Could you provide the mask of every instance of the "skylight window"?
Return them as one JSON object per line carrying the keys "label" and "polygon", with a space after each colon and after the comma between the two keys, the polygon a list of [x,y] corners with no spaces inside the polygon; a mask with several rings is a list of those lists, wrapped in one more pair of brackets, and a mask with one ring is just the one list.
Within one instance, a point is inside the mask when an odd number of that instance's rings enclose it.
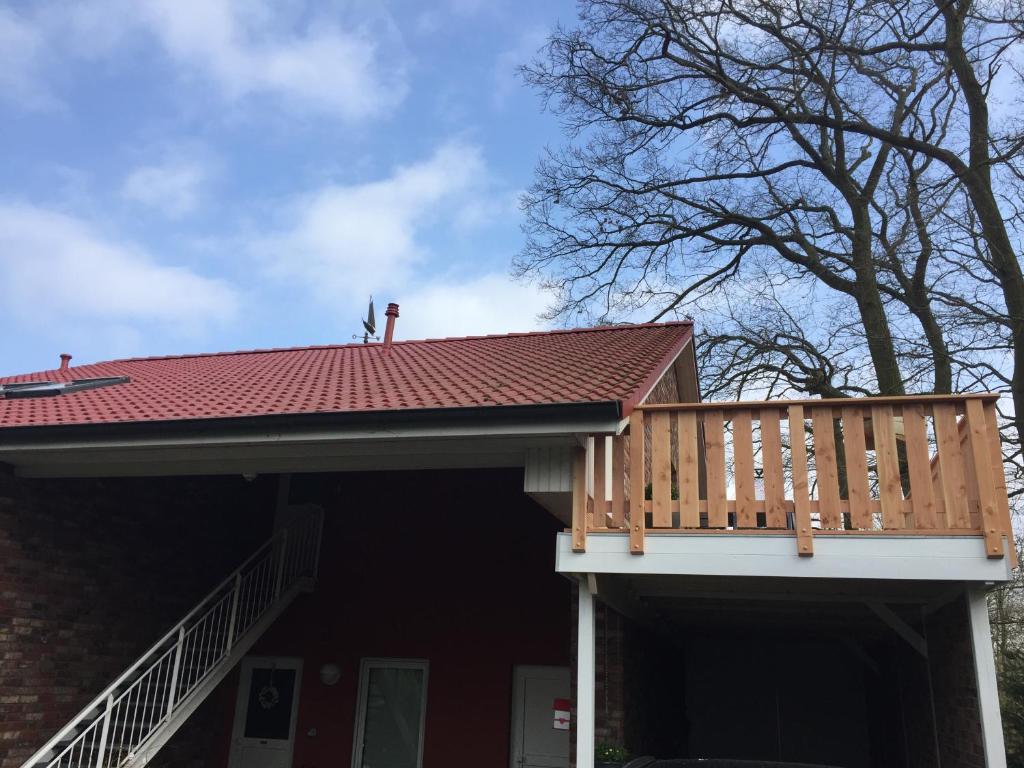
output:
{"label": "skylight window", "polygon": [[0,399],[16,399],[50,397],[71,394],[80,391],[99,388],[129,382],[130,378],[126,376],[115,376],[73,380],[68,382],[38,381],[0,384]]}

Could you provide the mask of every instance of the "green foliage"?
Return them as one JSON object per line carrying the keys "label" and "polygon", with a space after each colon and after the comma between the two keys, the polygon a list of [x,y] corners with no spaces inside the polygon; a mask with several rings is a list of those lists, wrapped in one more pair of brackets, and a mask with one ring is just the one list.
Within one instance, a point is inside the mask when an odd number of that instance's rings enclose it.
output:
{"label": "green foliage", "polygon": [[600,761],[611,762],[626,762],[629,758],[629,753],[624,747],[614,745],[602,744],[595,747],[595,758]]}

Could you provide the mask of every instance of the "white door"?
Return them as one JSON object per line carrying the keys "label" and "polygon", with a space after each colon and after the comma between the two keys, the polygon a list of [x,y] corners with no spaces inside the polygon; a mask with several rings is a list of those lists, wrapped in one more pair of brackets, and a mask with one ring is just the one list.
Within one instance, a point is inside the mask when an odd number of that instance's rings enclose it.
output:
{"label": "white door", "polygon": [[238,697],[236,707],[229,768],[291,768],[302,665],[300,659],[247,657],[242,662]]}
{"label": "white door", "polygon": [[426,705],[428,663],[424,660],[382,659],[363,659],[361,663],[356,724],[352,764],[353,768],[421,768],[422,759]]}
{"label": "white door", "polygon": [[511,768],[569,768],[570,745],[567,708],[570,697],[570,670],[564,667],[516,666],[514,672],[512,723]]}

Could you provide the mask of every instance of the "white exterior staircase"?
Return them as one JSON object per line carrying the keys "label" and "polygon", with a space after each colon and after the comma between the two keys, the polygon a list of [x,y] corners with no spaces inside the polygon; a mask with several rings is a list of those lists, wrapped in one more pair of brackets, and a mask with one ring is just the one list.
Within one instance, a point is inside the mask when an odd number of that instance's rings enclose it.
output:
{"label": "white exterior staircase", "polygon": [[323,517],[322,510],[308,508],[268,540],[28,760],[21,768],[140,768],[148,763],[300,592],[311,591],[317,575]]}

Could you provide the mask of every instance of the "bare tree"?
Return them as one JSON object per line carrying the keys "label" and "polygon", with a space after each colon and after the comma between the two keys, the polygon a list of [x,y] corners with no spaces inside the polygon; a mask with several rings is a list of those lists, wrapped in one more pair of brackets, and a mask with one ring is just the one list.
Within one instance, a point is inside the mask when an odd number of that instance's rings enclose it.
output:
{"label": "bare tree", "polygon": [[[541,161],[535,184],[526,199],[528,242],[516,264],[520,274],[542,277],[556,295],[553,316],[582,314],[595,321],[684,311],[725,318],[706,343],[722,353],[760,366],[766,378],[741,384],[762,387],[775,376],[804,392],[903,392],[907,387],[943,392],[963,383],[966,370],[985,383],[1000,379],[1005,354],[1013,358],[1004,385],[1014,394],[1015,418],[1024,417],[1024,283],[995,187],[1000,175],[1011,177],[1023,141],[1013,131],[993,134],[986,100],[1011,44],[1020,39],[1021,25],[1006,9],[938,0],[783,2],[764,0],[585,0],[578,28],[554,32],[543,58],[524,72],[562,117],[575,141]],[[770,286],[774,296],[756,303],[768,314],[736,316],[723,296],[750,293],[750,284]],[[817,305],[795,313],[791,298],[811,296]],[[997,336],[999,347],[988,351],[970,345]],[[774,335],[767,322],[782,308],[783,324]]]}

